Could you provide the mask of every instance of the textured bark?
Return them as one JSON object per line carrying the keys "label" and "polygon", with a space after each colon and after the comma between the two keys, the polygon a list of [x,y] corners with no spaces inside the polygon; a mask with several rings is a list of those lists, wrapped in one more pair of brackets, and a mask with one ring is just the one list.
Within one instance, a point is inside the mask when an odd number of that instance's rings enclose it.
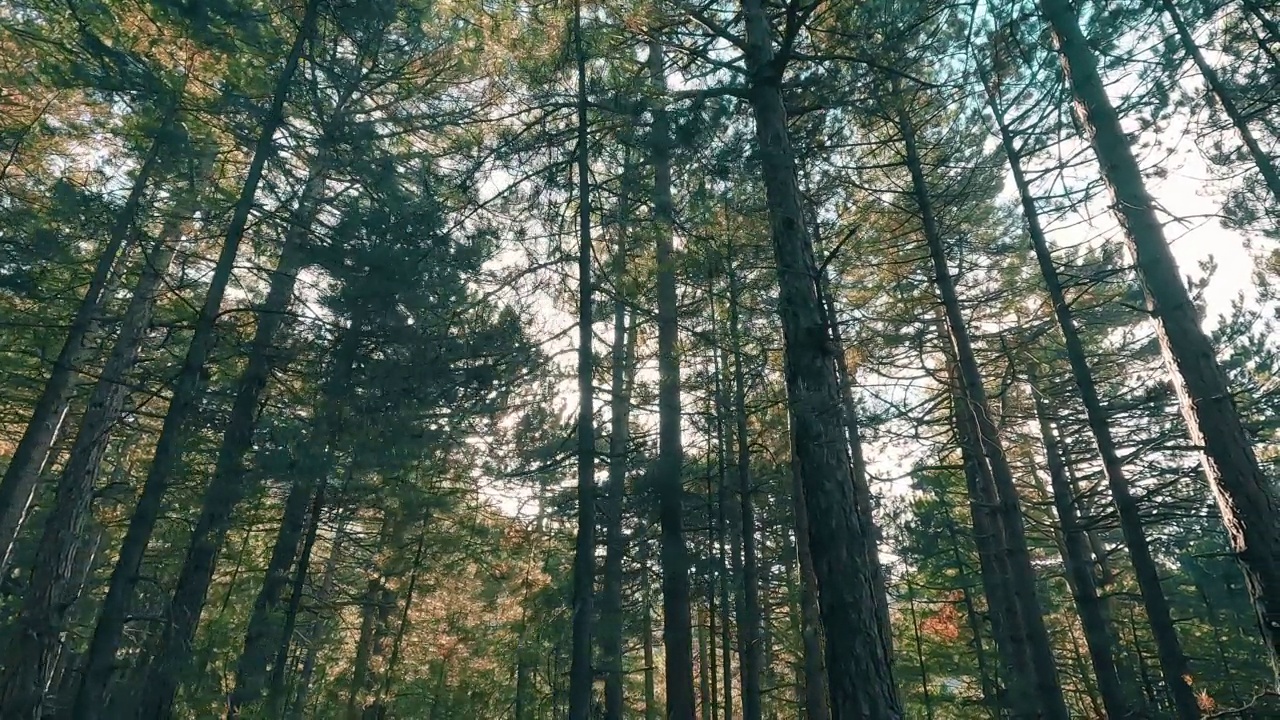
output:
{"label": "textured bark", "polygon": [[[344,331],[334,354],[334,366],[331,370],[307,445],[303,449],[301,476],[295,479],[286,498],[279,529],[246,631],[242,653],[237,664],[234,688],[228,703],[228,718],[239,717],[241,707],[258,699],[266,686],[268,662],[272,648],[279,643],[281,620],[278,616],[283,593],[307,526],[308,512],[316,504],[323,508],[323,480],[333,467],[333,447],[342,427],[343,397],[347,390],[362,335],[360,318],[353,318],[351,326]],[[305,542],[296,573],[304,575],[311,545]],[[313,544],[314,533],[305,538]]]}
{"label": "textured bark", "polygon": [[854,490],[835,366],[812,271],[812,241],[807,231],[783,98],[781,68],[776,61],[769,18],[762,0],[744,0],[742,5],[746,32],[746,62],[751,85],[750,93],[779,287],[778,303],[784,334],[788,402],[793,409],[795,442],[810,523],[809,542],[818,583],[819,603],[828,640],[826,647],[832,715],[835,720],[898,720],[903,717],[888,652],[890,633],[876,609],[878,592],[873,569],[867,566],[868,545],[874,539],[870,518],[860,516]]}
{"label": "textured bark", "polygon": [[1076,502],[1065,468],[1056,433],[1050,422],[1050,412],[1043,399],[1037,382],[1034,368],[1029,368],[1028,375],[1038,424],[1051,482],[1052,496],[1063,538],[1064,560],[1067,576],[1084,634],[1099,693],[1108,717],[1121,718],[1129,716],[1134,709],[1126,697],[1118,672],[1114,653],[1117,645],[1105,604],[1098,594],[1088,540],[1077,513]]}
{"label": "textured bark", "polygon": [[[718,587],[720,606],[723,612],[723,620],[720,626],[720,642],[721,660],[720,664],[722,696],[720,706],[724,720],[731,720],[734,716],[734,706],[730,600],[729,602],[731,575],[729,562],[733,560],[735,568],[739,564],[737,542],[731,558],[727,550],[729,530],[728,515],[728,440],[726,430],[726,418],[729,411],[729,405],[725,385],[726,362],[723,356],[723,351],[718,342],[713,349],[715,377],[714,385],[717,480],[716,517],[716,531],[718,543]],[[719,339],[719,327],[714,302],[711,307],[712,336]]]}
{"label": "textured bark", "polygon": [[817,587],[811,552],[806,541],[809,535],[809,525],[797,453],[793,444],[791,448],[791,471],[793,508],[795,523],[796,549],[800,580],[799,584],[803,674],[804,682],[804,708],[806,720],[830,720],[826,672],[823,660],[822,626],[817,597]]}
{"label": "textured bark", "polygon": [[[106,242],[100,252],[87,288],[73,317],[66,336],[26,427],[0,480],[0,557],[9,557],[29,497],[37,484],[42,466],[54,440],[58,424],[76,383],[80,366],[86,351],[86,340],[97,324],[104,296],[119,258],[127,253],[137,235],[136,225],[144,197],[165,148],[162,139],[176,121],[176,104],[168,114],[135,176],[126,201],[114,218]],[[39,711],[26,679],[15,678],[0,685],[0,705],[14,710],[13,718],[24,717]]]}
{"label": "textured bark", "polygon": [[[863,449],[857,407],[853,396],[854,378],[847,360],[840,322],[826,269],[814,267],[814,272],[816,276],[824,323],[829,329],[839,379],[846,431],[850,450],[852,476],[859,514],[870,521],[874,519],[870,486]],[[870,526],[872,533],[868,545],[868,564],[874,574],[880,622],[886,627],[891,627],[886,582],[879,556],[880,531],[873,521]],[[892,647],[885,647],[885,653],[892,659]],[[814,228],[815,244],[818,238],[818,227],[816,222]]]}
{"label": "textured bark", "polygon": [[740,315],[741,288],[737,272],[731,265],[729,269],[729,339],[732,353],[733,395],[737,458],[735,464],[739,505],[739,522],[743,560],[739,577],[741,598],[738,616],[738,639],[742,688],[743,720],[760,720],[762,715],[761,678],[763,663],[762,625],[759,576],[755,532],[754,492],[751,486],[750,439],[747,426],[746,383],[743,356]]}
{"label": "textured bark", "polygon": [[[99,465],[113,426],[120,418],[128,392],[127,377],[135,363],[139,347],[149,325],[159,285],[171,261],[181,233],[182,217],[175,217],[163,229],[156,243],[143,257],[144,264],[105,367],[95,385],[69,455],[56,484],[53,506],[45,520],[28,584],[23,594],[18,623],[21,630],[14,633],[5,653],[4,694],[7,707],[21,708],[37,702],[31,710],[18,710],[18,718],[28,713],[38,717],[41,692],[58,652],[69,609],[80,591],[74,580],[78,565],[76,561],[90,513]],[[22,700],[9,692],[28,695]]]}
{"label": "textured bark", "polygon": [[1005,113],[984,72],[983,81],[987,89],[988,103],[996,122],[1014,183],[1019,195],[1031,244],[1063,338],[1068,360],[1104,470],[1156,645],[1164,678],[1172,696],[1177,716],[1183,720],[1199,717],[1199,707],[1190,686],[1185,682],[1187,663],[1172,619],[1171,612],[1144,529],[1140,509],[1133,495],[1111,431],[1110,418],[1101,400],[1073,312],[1069,304],[1041,223],[1037,205],[1016,147],[1014,135],[1007,122]]}
{"label": "textured bark", "polygon": [[143,691],[144,701],[138,712],[140,720],[159,720],[170,716],[182,672],[191,657],[191,646],[230,524],[232,512],[248,490],[249,473],[243,462],[253,443],[258,409],[271,372],[278,366],[276,339],[287,318],[299,270],[303,267],[311,222],[315,215],[324,174],[313,170],[300,199],[300,206],[271,279],[266,300],[256,313],[256,326],[246,366],[237,381],[236,394],[218,453],[214,473],[208,486],[167,613],[161,644]]}
{"label": "textured bark", "polygon": [[578,337],[577,360],[579,402],[577,432],[577,532],[573,569],[572,602],[572,645],[569,678],[569,720],[589,720],[593,680],[592,648],[594,584],[596,571],[595,554],[595,456],[593,378],[593,306],[590,185],[589,168],[588,104],[586,80],[586,53],[582,35],[582,8],[580,0],[574,3],[573,32],[577,77],[577,134],[578,252]]}
{"label": "textured bark", "polygon": [[1192,443],[1203,448],[1203,464],[1233,551],[1240,565],[1280,687],[1280,522],[1280,498],[1270,478],[1262,471],[1209,338],[1200,325],[1198,314],[1181,276],[1117,112],[1106,93],[1092,49],[1081,30],[1078,15],[1069,0],[1040,0],[1040,8],[1051,30],[1076,102],[1077,115],[1091,142],[1112,197],[1114,211],[1128,243],[1165,360],[1170,369]]}
{"label": "textured bark", "polygon": [[899,111],[897,120],[906,151],[906,162],[912,178],[913,195],[921,218],[922,228],[932,261],[934,282],[940,294],[959,373],[960,388],[967,401],[967,410],[973,415],[978,443],[994,481],[1008,562],[1008,583],[1027,635],[1028,658],[1036,680],[1036,694],[1044,717],[1054,720],[1068,720],[1068,714],[1035,582],[1016,485],[994,422],[981,375],[960,307],[958,294],[947,263],[946,250],[933,210],[932,200],[918,149],[915,128],[907,112]]}
{"label": "textured bark", "polygon": [[273,90],[271,105],[261,127],[251,161],[225,236],[203,305],[164,420],[151,465],[135,510],[130,520],[87,653],[83,677],[71,714],[78,720],[96,720],[100,717],[116,654],[147,545],[160,513],[161,502],[186,445],[186,424],[196,408],[203,389],[202,373],[214,341],[214,328],[233,267],[255,200],[266,162],[275,152],[273,137],[285,117],[285,103],[306,44],[315,29],[320,0],[308,0],[300,27]]}

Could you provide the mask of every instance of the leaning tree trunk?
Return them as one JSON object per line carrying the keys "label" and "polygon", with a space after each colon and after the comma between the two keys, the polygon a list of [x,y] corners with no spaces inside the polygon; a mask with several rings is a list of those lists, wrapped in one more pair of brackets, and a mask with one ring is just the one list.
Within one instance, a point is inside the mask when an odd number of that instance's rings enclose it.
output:
{"label": "leaning tree trunk", "polygon": [[[160,160],[164,146],[162,138],[175,121],[176,109],[171,111],[162,128],[152,141],[148,153],[134,178],[128,198],[114,218],[106,243],[100,252],[87,288],[68,329],[67,335],[26,427],[0,481],[0,558],[8,558],[18,533],[27,502],[35,488],[56,434],[60,419],[75,386],[80,364],[86,352],[86,341],[98,321],[107,287],[111,280],[118,258],[127,253],[137,234],[135,229],[143,200]],[[30,699],[22,700],[19,696],[28,692],[17,688],[9,689],[7,680],[0,689],[0,702],[20,713],[29,713]]]}
{"label": "leaning tree trunk", "polygon": [[[1009,553],[1002,519],[999,512],[999,499],[989,465],[984,461],[972,410],[960,386],[958,368],[953,345],[945,351],[949,377],[953,420],[965,477],[973,539],[978,554],[980,575],[998,658],[1004,670],[1005,691],[1000,703],[1017,720],[1029,720],[1040,717],[1034,674],[1030,666],[1027,632],[1015,597],[1010,587]],[[940,336],[944,343],[951,344],[949,332],[943,326]]]}
{"label": "leaning tree trunk", "polygon": [[1129,717],[1135,710],[1126,697],[1118,672],[1114,652],[1117,645],[1104,602],[1098,594],[1087,536],[1079,517],[1057,438],[1033,368],[1029,368],[1029,385],[1050,477],[1052,496],[1063,538],[1063,555],[1069,583],[1079,616],[1098,688],[1107,716],[1113,718]]}
{"label": "leaning tree trunk", "polygon": [[[237,665],[234,688],[228,703],[228,718],[238,718],[241,707],[258,699],[266,685],[268,659],[279,640],[278,611],[299,544],[307,527],[308,511],[315,504],[323,507],[324,477],[332,470],[334,446],[342,428],[343,398],[347,392],[362,336],[362,319],[353,316],[350,326],[344,331],[334,354],[333,368],[322,395],[315,421],[302,458],[303,472],[293,483],[286,498],[279,530],[246,631],[243,649]],[[305,575],[305,565],[309,558],[309,548],[304,548],[297,572]]]}
{"label": "leaning tree trunk", "polygon": [[778,305],[784,333],[788,401],[794,412],[794,433],[810,526],[809,539],[819,590],[819,603],[828,640],[826,650],[833,718],[842,719],[898,720],[904,716],[893,677],[890,652],[890,628],[884,626],[877,605],[875,570],[868,567],[869,543],[873,541],[872,519],[859,513],[847,452],[839,385],[812,273],[812,242],[807,230],[782,91],[782,69],[776,61],[768,13],[762,0],[742,0],[746,34],[746,61],[752,84],[751,99],[779,286]]}
{"label": "leaning tree trunk", "polygon": [[897,120],[906,151],[906,161],[912,180],[913,193],[932,263],[934,282],[940,294],[958,369],[961,390],[967,401],[967,409],[973,416],[978,441],[995,483],[999,503],[998,507],[1008,553],[1009,585],[1028,636],[1031,666],[1036,678],[1037,694],[1044,716],[1053,720],[1069,719],[1037,590],[1016,485],[993,421],[982,378],[961,310],[958,294],[947,262],[946,249],[934,213],[932,201],[918,148],[914,124],[906,111],[899,111]]}
{"label": "leaning tree trunk", "polygon": [[716,339],[713,349],[716,452],[717,489],[715,522],[718,550],[718,583],[719,602],[723,615],[720,630],[721,709],[724,720],[732,720],[734,712],[731,628],[732,624],[729,596],[732,576],[729,563],[733,561],[736,568],[738,552],[736,542],[731,556],[727,551],[729,527],[728,518],[728,469],[726,419],[729,403],[725,389],[727,366],[719,340],[720,336],[717,316],[713,299],[711,306],[712,337]]}
{"label": "leaning tree trunk", "polygon": [[304,266],[310,226],[316,214],[325,175],[322,168],[314,168],[299,199],[299,207],[271,279],[266,301],[256,314],[256,327],[245,369],[237,381],[236,393],[217,458],[213,476],[208,486],[167,613],[159,651],[152,663],[152,670],[144,686],[143,700],[138,712],[138,720],[159,720],[170,717],[182,671],[191,656],[191,646],[215,571],[216,563],[230,526],[232,512],[247,492],[250,475],[243,462],[252,445],[261,397],[277,361],[276,339],[286,320],[300,269]]}
{"label": "leaning tree trunk", "polygon": [[239,195],[182,368],[178,376],[143,489],[129,523],[86,656],[82,680],[70,713],[77,720],[96,720],[101,716],[103,701],[113,672],[115,658],[148,542],[160,515],[162,499],[179,464],[186,441],[186,425],[197,405],[203,386],[203,371],[215,339],[214,326],[220,314],[222,302],[255,200],[266,162],[275,152],[274,136],[284,119],[286,101],[305,47],[317,23],[320,0],[309,0],[300,26],[274,88],[271,105],[261,127],[248,171]]}
{"label": "leaning tree trunk", "polygon": [[1029,236],[1064,342],[1067,357],[1103,467],[1114,504],[1159,655],[1163,677],[1170,691],[1178,719],[1189,720],[1200,716],[1199,706],[1187,681],[1187,664],[1173,621],[1169,604],[1160,581],[1160,574],[1147,540],[1140,509],[1133,495],[1111,430],[1110,419],[1101,400],[1073,312],[1067,300],[1040,218],[1036,203],[1003,108],[984,70],[980,67],[981,76],[1015,186],[1018,191]]}
{"label": "leaning tree trunk", "polygon": [[1089,137],[1114,201],[1112,206],[1123,230],[1155,324],[1159,343],[1171,372],[1192,442],[1203,448],[1203,464],[1233,550],[1240,565],[1280,687],[1280,522],[1280,498],[1270,478],[1262,471],[1216,355],[1181,276],[1119,116],[1106,93],[1093,52],[1081,30],[1077,13],[1069,0],[1040,0],[1041,10],[1050,27],[1076,102],[1077,116]]}
{"label": "leaning tree trunk", "polygon": [[106,364],[90,396],[89,403],[56,486],[53,506],[46,519],[18,618],[19,632],[14,632],[5,653],[4,690],[0,690],[0,700],[7,708],[15,708],[15,717],[38,716],[44,687],[60,647],[68,612],[79,589],[74,580],[78,565],[77,560],[90,510],[101,457],[115,423],[120,419],[128,392],[127,377],[136,360],[138,349],[149,325],[157,291],[171,261],[183,221],[177,216],[165,226],[153,247],[144,254],[144,265],[121,323],[121,327]]}

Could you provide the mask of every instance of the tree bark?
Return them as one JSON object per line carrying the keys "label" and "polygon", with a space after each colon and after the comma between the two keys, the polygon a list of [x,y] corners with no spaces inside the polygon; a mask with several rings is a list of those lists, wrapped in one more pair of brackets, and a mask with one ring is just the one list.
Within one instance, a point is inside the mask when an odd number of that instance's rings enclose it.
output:
{"label": "tree bark", "polygon": [[[999,704],[1008,709],[1014,718],[1029,719],[1040,717],[1034,679],[1030,664],[1027,634],[1016,599],[1009,587],[1010,570],[1006,536],[999,510],[999,501],[989,465],[983,459],[973,413],[960,387],[954,345],[946,349],[952,400],[952,413],[965,476],[974,544],[978,554],[980,574],[998,656],[1005,673],[1005,692]],[[944,343],[951,344],[945,322],[940,334]]]}
{"label": "tree bark", "polygon": [[1081,30],[1078,17],[1069,0],[1040,0],[1040,8],[1051,30],[1076,102],[1077,115],[1091,142],[1114,201],[1113,209],[1124,233],[1155,324],[1161,349],[1171,372],[1192,442],[1203,448],[1203,464],[1233,551],[1241,567],[1280,688],[1280,522],[1280,497],[1259,464],[1212,345],[1203,328],[1164,235],[1164,231],[1117,112],[1106,93],[1093,52]]}
{"label": "tree bark", "polygon": [[[291,486],[284,505],[280,526],[246,631],[242,653],[237,664],[234,688],[228,703],[228,719],[239,717],[241,707],[258,699],[266,685],[268,662],[271,650],[279,641],[277,612],[308,522],[308,510],[316,504],[323,508],[324,478],[332,470],[334,448],[342,426],[342,399],[347,391],[362,335],[361,318],[353,317],[350,326],[344,331],[334,354],[334,366],[323,393],[307,445],[303,448],[302,473]],[[303,576],[315,534],[308,534],[296,572]]]}
{"label": "tree bark", "polygon": [[605,511],[605,554],[601,603],[601,661],[605,674],[605,720],[623,720],[624,704],[623,642],[623,563],[626,547],[622,521],[630,440],[631,389],[633,385],[636,347],[638,341],[637,322],[634,314],[628,329],[626,300],[621,291],[627,266],[629,209],[626,180],[630,178],[630,156],[624,162],[617,241],[613,262],[614,284],[618,289],[614,304],[614,331],[612,355],[609,459]]}
{"label": "tree bark", "polygon": [[746,60],[751,86],[750,92],[779,286],[778,304],[784,333],[788,401],[794,412],[794,434],[810,523],[809,541],[819,588],[819,603],[828,641],[826,646],[832,716],[836,720],[900,720],[904,715],[894,682],[890,654],[890,629],[884,626],[876,609],[878,592],[873,568],[868,567],[869,543],[873,542],[872,519],[860,516],[855,495],[840,400],[839,384],[812,272],[812,242],[807,229],[782,94],[782,69],[776,61],[769,18],[762,0],[743,0]]}
{"label": "tree bark", "polygon": [[738,622],[738,639],[742,688],[743,720],[760,720],[762,715],[761,678],[763,658],[760,588],[755,532],[754,492],[751,485],[750,440],[747,427],[746,390],[740,315],[741,289],[738,274],[731,261],[728,269],[729,287],[729,339],[731,348],[734,397],[734,409],[737,459],[735,463],[743,560],[740,576],[741,601]]}
{"label": "tree bark", "polygon": [[831,716],[829,705],[826,672],[823,660],[822,626],[817,597],[817,587],[811,552],[806,540],[809,536],[809,527],[801,475],[793,439],[791,450],[791,474],[797,558],[800,578],[800,590],[802,657],[804,684],[804,707],[806,720],[830,720]]}
{"label": "tree bark", "polygon": [[275,153],[274,136],[284,119],[285,104],[304,49],[316,26],[320,0],[308,0],[301,24],[273,90],[272,101],[259,134],[248,171],[243,184],[196,325],[193,337],[175,386],[143,489],[129,523],[87,653],[82,681],[73,705],[72,716],[78,720],[99,720],[115,657],[148,542],[158,519],[163,498],[185,446],[187,422],[197,405],[203,387],[202,372],[214,342],[214,328],[267,161]]}

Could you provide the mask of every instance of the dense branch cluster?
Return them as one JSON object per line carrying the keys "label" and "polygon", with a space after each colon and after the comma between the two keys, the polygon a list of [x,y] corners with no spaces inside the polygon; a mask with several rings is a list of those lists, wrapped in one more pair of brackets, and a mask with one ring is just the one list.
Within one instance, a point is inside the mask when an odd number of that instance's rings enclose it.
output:
{"label": "dense branch cluster", "polygon": [[0,719],[186,718],[832,720],[1280,717],[1280,343],[1274,335],[1280,256],[1280,12],[1261,0],[975,0],[613,0],[531,3],[503,0],[140,0],[11,0],[0,11]]}

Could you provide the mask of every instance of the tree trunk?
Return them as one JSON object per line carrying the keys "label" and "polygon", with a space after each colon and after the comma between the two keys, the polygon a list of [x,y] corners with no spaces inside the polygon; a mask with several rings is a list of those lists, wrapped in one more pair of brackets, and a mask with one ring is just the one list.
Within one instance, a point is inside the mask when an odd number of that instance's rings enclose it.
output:
{"label": "tree trunk", "polygon": [[654,172],[653,220],[655,225],[657,282],[659,450],[655,470],[660,525],[665,664],[667,687],[667,720],[693,720],[695,709],[692,660],[692,631],[690,621],[690,594],[689,563],[683,525],[683,456],[681,432],[680,363],[678,352],[678,304],[675,261],[672,248],[673,209],[668,121],[665,108],[666,70],[661,43],[650,41],[648,51],[650,82],[658,98],[651,109],[654,117],[650,148]]}
{"label": "tree trunk", "polygon": [[[813,271],[817,278],[817,286],[824,323],[829,329],[840,386],[846,429],[850,451],[852,476],[859,513],[868,520],[872,534],[868,544],[868,563],[874,574],[880,620],[884,627],[891,627],[886,582],[879,556],[880,531],[874,521],[872,498],[861,437],[857,407],[853,396],[854,378],[848,365],[840,322],[826,269],[815,267]],[[814,230],[815,244],[818,238],[818,225],[815,218]],[[885,652],[892,659],[892,647],[886,647]]]}
{"label": "tree trunk", "polygon": [[[146,191],[159,164],[165,144],[163,138],[176,121],[177,105],[176,101],[163,122],[134,178],[127,200],[113,220],[107,240],[98,257],[89,284],[72,320],[63,344],[22,436],[0,480],[0,557],[8,558],[28,499],[37,484],[43,464],[52,444],[60,418],[75,386],[80,364],[86,352],[85,343],[98,321],[104,296],[118,259],[127,252],[137,235],[136,225]],[[15,718],[38,712],[38,702],[27,687],[27,679],[16,678],[0,687],[0,704],[13,709]]]}
{"label": "tree trunk", "polygon": [[[600,631],[601,661],[605,674],[605,720],[623,720],[624,709],[623,634],[623,566],[626,544],[623,528],[623,511],[630,440],[630,412],[637,340],[637,321],[633,315],[629,329],[627,325],[627,303],[620,288],[614,303],[614,332],[612,354],[609,460],[605,510],[605,555],[602,586]],[[631,176],[629,155],[624,162],[622,191],[617,243],[614,253],[613,268],[615,287],[622,288],[627,264],[627,224],[630,220],[626,181]]]}
{"label": "tree trunk", "polygon": [[248,171],[238,199],[196,325],[192,340],[178,377],[145,483],[129,524],[86,657],[84,675],[73,706],[72,715],[77,720],[98,720],[135,586],[138,581],[144,554],[161,509],[161,502],[182,455],[186,439],[186,423],[196,407],[202,391],[202,372],[215,339],[214,330],[223,299],[267,161],[275,152],[273,137],[284,118],[286,101],[304,49],[316,26],[320,0],[308,0],[302,21],[273,91],[271,106],[263,122]]}
{"label": "tree trunk", "polygon": [[275,341],[287,318],[299,270],[304,266],[309,228],[319,206],[319,196],[325,174],[322,168],[315,168],[308,179],[276,268],[272,273],[268,295],[256,314],[256,327],[246,367],[238,379],[236,394],[219,450],[213,477],[207,489],[167,613],[162,641],[145,686],[138,720],[159,720],[170,717],[182,673],[189,660],[194,636],[231,520],[231,514],[247,492],[250,475],[243,462],[252,445],[258,409],[269,378],[278,361]]}
{"label": "tree trunk", "polygon": [[1080,28],[1078,17],[1069,0],[1040,0],[1040,7],[1052,31],[1064,69],[1076,100],[1076,109],[1082,126],[1086,129],[1114,201],[1113,208],[1126,237],[1166,361],[1170,369],[1193,444],[1203,447],[1204,469],[1216,499],[1231,546],[1244,573],[1249,591],[1280,687],[1280,522],[1280,497],[1259,465],[1209,338],[1202,329],[1194,303],[1184,285],[1142,175],[1116,111],[1105,91],[1093,52]]}
{"label": "tree trunk", "polygon": [[24,592],[18,622],[22,630],[14,633],[5,654],[5,686],[15,686],[0,692],[8,707],[22,708],[15,717],[38,716],[46,677],[51,668],[72,602],[79,591],[73,582],[77,567],[76,558],[90,513],[98,469],[112,428],[119,419],[128,394],[127,376],[136,361],[138,349],[149,325],[158,287],[174,255],[173,247],[181,233],[181,216],[167,223],[153,247],[145,255],[143,269],[131,297],[110,356],[92,392],[85,414],[56,486],[54,504],[47,517],[37,549],[31,577]]}
{"label": "tree trunk", "polygon": [[807,720],[830,720],[831,714],[828,702],[827,678],[823,660],[822,626],[817,597],[817,587],[810,547],[806,540],[809,536],[809,525],[798,457],[793,440],[791,450],[791,473],[797,559],[800,577],[801,634],[804,686],[804,706]]}
{"label": "tree trunk", "polygon": [[589,167],[588,104],[586,80],[586,52],[582,34],[582,0],[574,0],[573,35],[577,74],[577,129],[578,253],[578,375],[579,413],[577,431],[577,533],[573,568],[572,613],[572,653],[571,658],[568,720],[589,720],[593,683],[592,652],[593,595],[596,569],[595,556],[595,451],[593,397],[593,307],[590,186]]}
{"label": "tree trunk", "polygon": [[656,674],[652,614],[652,597],[650,579],[651,568],[649,562],[649,538],[640,537],[639,560],[641,572],[641,590],[644,678],[644,711],[646,720],[658,720],[659,712],[656,696]]}
{"label": "tree trunk", "polygon": [[[361,318],[352,318],[351,325],[345,330],[334,354],[334,366],[321,399],[309,440],[303,452],[301,477],[295,479],[286,498],[279,530],[246,631],[243,649],[237,665],[234,689],[228,702],[228,718],[238,718],[241,707],[258,699],[266,685],[268,662],[271,650],[279,641],[277,612],[308,522],[308,510],[316,506],[323,507],[324,479],[332,469],[334,447],[342,426],[342,399],[347,391],[362,335]],[[296,572],[303,577],[315,534],[308,533]]]}
{"label": "tree trunk", "polygon": [[898,720],[904,716],[892,675],[889,628],[884,626],[877,608],[876,572],[868,566],[869,543],[873,542],[872,519],[860,515],[854,491],[836,371],[812,272],[812,242],[807,231],[782,92],[782,69],[776,61],[769,18],[762,0],[743,0],[747,66],[752,84],[750,96],[769,215],[779,289],[778,303],[784,334],[788,401],[794,412],[794,433],[810,526],[809,541],[819,588],[819,603],[828,641],[826,645],[832,715],[837,720]]}
{"label": "tree trunk", "polygon": [[[988,464],[983,460],[973,413],[960,387],[953,345],[946,349],[952,400],[952,419],[956,427],[956,442],[960,449],[969,504],[973,539],[978,554],[980,573],[997,653],[1005,672],[1005,692],[999,704],[1010,710],[1012,716],[1020,720],[1040,717],[1033,674],[1030,667],[1027,633],[1017,602],[1010,588],[1009,554],[994,481]],[[950,344],[949,332],[943,327],[940,334],[944,344]]]}
{"label": "tree trunk", "polygon": [[910,621],[912,628],[917,660],[920,670],[921,692],[927,720],[933,720],[934,716],[931,697],[929,689],[929,678],[926,661],[924,655],[919,621],[916,613],[914,592],[909,579],[906,586]]}
{"label": "tree trunk", "polygon": [[1029,389],[1032,396],[1051,481],[1052,495],[1063,537],[1064,557],[1068,580],[1080,619],[1102,702],[1109,718],[1126,718],[1135,710],[1127,699],[1118,674],[1114,653],[1116,643],[1104,603],[1098,595],[1087,536],[1079,521],[1074,498],[1059,448],[1058,441],[1036,379],[1035,369],[1028,368]]}
{"label": "tree trunk", "polygon": [[[720,706],[724,720],[732,720],[734,714],[731,627],[731,614],[729,598],[729,585],[731,581],[730,558],[727,549],[729,529],[727,512],[728,498],[726,416],[729,405],[725,388],[726,365],[719,339],[719,326],[713,297],[711,304],[712,336],[717,339],[713,347],[716,458],[717,489],[715,522],[718,550],[718,578],[717,587],[723,619],[720,625],[720,643],[721,699]],[[735,568],[738,563],[736,543],[733,558]]]}
{"label": "tree trunk", "polygon": [[967,401],[967,408],[973,415],[979,443],[995,484],[1008,557],[1009,585],[1027,634],[1030,664],[1036,679],[1036,694],[1045,717],[1054,720],[1069,719],[1035,582],[1016,485],[992,418],[982,378],[960,308],[959,299],[947,262],[946,249],[936,220],[911,118],[905,111],[899,111],[897,120],[906,151],[906,162],[912,178],[913,195],[920,213],[923,231],[931,256],[935,284],[939,292],[954,349],[961,390]]}
{"label": "tree trunk", "polygon": [[728,271],[729,283],[729,339],[731,345],[737,458],[736,462],[741,538],[743,557],[740,578],[741,601],[739,605],[738,632],[740,666],[742,685],[743,720],[762,720],[761,678],[763,657],[759,575],[755,533],[754,491],[751,486],[750,449],[747,425],[746,391],[739,306],[741,298],[740,280],[731,260]]}

